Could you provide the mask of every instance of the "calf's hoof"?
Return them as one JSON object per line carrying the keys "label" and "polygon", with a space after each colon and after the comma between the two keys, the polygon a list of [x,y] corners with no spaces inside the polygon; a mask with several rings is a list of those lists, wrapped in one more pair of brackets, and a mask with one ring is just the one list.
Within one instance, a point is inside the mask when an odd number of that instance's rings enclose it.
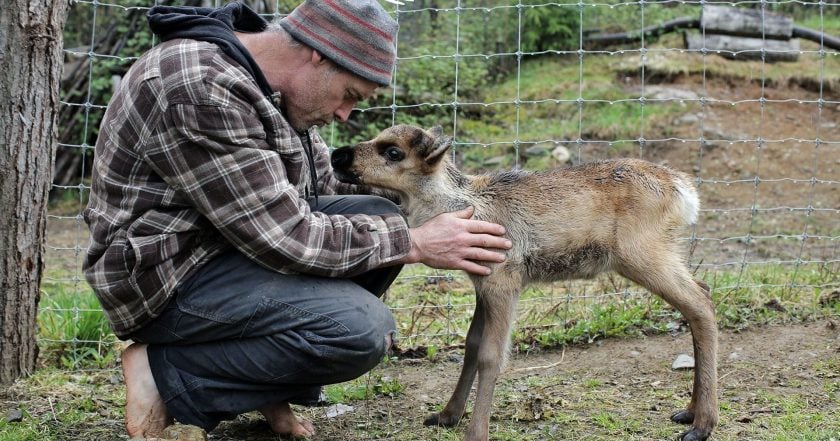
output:
{"label": "calf's hoof", "polygon": [[702,441],[707,440],[710,435],[711,430],[703,430],[696,428],[685,432],[681,435],[681,441]]}
{"label": "calf's hoof", "polygon": [[686,410],[682,410],[675,413],[670,417],[671,421],[681,424],[692,424],[694,420],[694,413],[690,411]]}
{"label": "calf's hoof", "polygon": [[453,417],[445,415],[442,413],[435,413],[428,416],[424,421],[424,426],[435,426],[452,427],[456,425],[459,421],[460,417]]}

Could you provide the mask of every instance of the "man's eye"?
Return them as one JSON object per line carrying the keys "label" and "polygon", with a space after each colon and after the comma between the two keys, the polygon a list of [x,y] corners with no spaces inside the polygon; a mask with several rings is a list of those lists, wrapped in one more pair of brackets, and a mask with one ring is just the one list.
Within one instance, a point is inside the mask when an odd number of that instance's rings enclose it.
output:
{"label": "man's eye", "polygon": [[399,148],[392,147],[385,150],[385,156],[388,160],[396,162],[404,159],[404,154]]}

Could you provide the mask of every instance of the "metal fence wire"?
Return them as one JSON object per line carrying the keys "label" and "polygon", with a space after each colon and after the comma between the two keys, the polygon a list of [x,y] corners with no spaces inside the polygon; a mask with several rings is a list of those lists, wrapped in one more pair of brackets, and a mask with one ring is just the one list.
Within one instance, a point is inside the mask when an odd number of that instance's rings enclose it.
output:
{"label": "metal fence wire", "polygon": [[[835,1],[745,1],[741,2],[663,1],[540,3],[507,0],[381,2],[401,24],[393,84],[355,110],[350,127],[330,125],[319,130],[330,145],[356,141],[376,132],[369,125],[408,122],[429,125],[439,122],[455,139],[453,157],[462,166],[479,171],[512,168],[536,169],[631,155],[670,165],[694,175],[703,202],[698,223],[682,233],[690,266],[712,286],[716,300],[747,293],[764,302],[796,295],[814,297],[840,289],[840,86],[838,49],[825,44],[831,36],[824,23],[840,21],[840,5]],[[82,216],[90,181],[90,163],[98,125],[114,84],[138,55],[158,42],[146,31],[144,15],[154,0],[72,1],[65,38],[66,59],[61,110],[62,129],[52,198],[57,201],[48,218],[47,265],[40,321],[61,322],[77,332],[42,336],[42,343],[76,346],[104,345],[110,342],[78,331],[91,316],[101,313],[80,271],[89,236]],[[408,267],[386,297],[401,326],[403,347],[458,344],[463,337],[474,303],[467,278],[461,273]],[[648,295],[628,283],[607,275],[594,281],[561,283],[529,289],[520,300],[517,329],[522,341],[579,326],[580,321],[631,302],[648,302]],[[747,48],[706,47],[713,33],[703,25],[674,32],[657,32],[658,25],[680,17],[699,19],[708,6],[727,6],[752,11],[759,20],[758,46]],[[763,29],[776,14],[807,23],[823,40],[802,40],[779,49]],[[247,2],[268,19],[280,18],[294,5],[282,0]],[[562,36],[562,44],[534,37],[536,28]],[[593,319],[589,335],[610,334],[606,324]],[[619,43],[603,44],[597,36],[623,34]],[[686,34],[700,36],[701,47],[689,47]],[[219,1],[196,1],[192,6],[221,6]],[[780,55],[796,61],[774,61]]]}

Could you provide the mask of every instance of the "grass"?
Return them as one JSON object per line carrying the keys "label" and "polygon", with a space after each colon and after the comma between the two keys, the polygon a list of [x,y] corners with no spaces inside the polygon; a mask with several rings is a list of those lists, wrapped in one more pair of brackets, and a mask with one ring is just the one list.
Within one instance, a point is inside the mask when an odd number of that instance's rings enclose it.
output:
{"label": "grass", "polygon": [[[636,140],[679,110],[682,103],[670,102],[654,105],[640,103],[638,92],[615,81],[614,62],[635,58],[628,55],[611,57],[586,57],[581,66],[576,57],[542,57],[522,66],[518,76],[486,91],[481,101],[499,104],[476,110],[478,116],[459,120],[459,127],[463,137],[486,147],[463,149],[464,167],[468,169],[488,168],[488,159],[493,159],[492,168],[510,167],[527,160],[527,168],[534,170],[544,169],[560,165],[548,155],[538,158],[525,158],[521,152],[531,146],[545,146],[550,149],[559,143],[573,148],[577,140],[602,142],[609,145],[609,156],[627,155],[639,148]],[[510,105],[517,99],[521,101],[520,106]],[[513,154],[517,145],[520,155]]]}
{"label": "grass", "polygon": [[23,423],[10,423],[0,417],[0,441],[57,441],[74,439],[97,440],[109,440],[122,419],[124,396],[123,390],[113,387],[114,382],[109,378],[116,374],[109,370],[78,372],[53,368],[38,369],[24,384],[19,383],[12,386],[6,393],[22,397],[17,402],[17,408],[23,412]]}
{"label": "grass", "polygon": [[379,374],[364,376],[348,382],[327,386],[323,389],[329,404],[340,404],[386,396],[393,397],[400,395],[406,387],[397,379],[383,376]]}
{"label": "grass", "polygon": [[40,359],[43,364],[61,367],[65,369],[74,370],[84,368],[104,368],[114,366],[117,356],[113,349],[117,340],[110,330],[104,314],[92,291],[86,287],[80,290],[77,286],[53,282],[46,282],[41,285],[45,295],[40,304],[38,321],[39,325],[39,341],[41,348]]}
{"label": "grass", "polygon": [[[92,293],[57,283],[45,284],[41,315],[42,361],[46,366],[9,393],[23,398],[15,401],[24,414],[24,423],[8,423],[0,419],[0,441],[23,440],[106,439],[120,429],[123,398],[115,366],[114,338],[107,330]],[[497,440],[530,440],[583,437],[595,440],[610,439],[619,434],[624,439],[660,439],[674,437],[675,426],[656,421],[660,413],[636,408],[638,401],[658,403],[657,407],[676,408],[686,399],[674,389],[652,390],[636,401],[624,396],[621,385],[603,377],[534,376],[524,380],[527,387],[513,380],[501,382],[497,395],[499,402],[492,436]],[[515,350],[524,352],[569,344],[594,342],[609,337],[631,337],[686,329],[682,317],[666,304],[618,278],[605,276],[589,282],[569,282],[530,288],[521,296],[519,324],[513,336]],[[741,329],[768,324],[840,317],[840,299],[819,286],[838,286],[838,271],[824,265],[803,265],[796,269],[797,285],[789,285],[792,268],[776,265],[758,265],[739,270],[718,270],[699,273],[712,287],[721,328]],[[434,363],[439,352],[462,342],[473,305],[471,284],[462,276],[415,265],[408,267],[388,295],[403,337],[402,348],[424,346],[427,358]],[[805,400],[817,399],[776,393],[771,389],[759,393],[751,403],[733,403],[722,397],[722,420],[726,425],[743,418],[750,409],[762,409],[762,424],[747,424],[742,439],[776,440],[797,432],[797,439],[826,440],[840,432],[837,406],[815,410]],[[408,391],[398,375],[390,376],[380,370],[358,379],[324,388],[328,403],[353,404],[398,399]],[[437,440],[459,440],[463,429],[427,429],[418,435],[414,430],[400,429],[403,419],[398,415],[379,415],[377,419],[358,426],[359,439],[420,440],[432,432]],[[823,385],[823,399],[835,401],[840,393],[840,357],[815,361],[812,370]],[[398,369],[389,360],[380,369]],[[796,377],[786,386],[799,388]],[[444,401],[436,398],[437,410]]]}
{"label": "grass", "polygon": [[[674,114],[695,111],[691,102],[640,103],[641,58],[637,52],[606,55],[543,56],[524,60],[518,77],[487,87],[476,102],[499,104],[463,107],[471,113],[458,121],[459,137],[484,145],[459,147],[466,169],[503,168],[519,164],[538,170],[558,165],[551,155],[523,155],[530,146],[575,145],[577,139],[607,143],[607,156],[633,154],[639,146],[634,139],[654,133],[667,137],[667,127]],[[39,320],[42,369],[4,393],[24,412],[23,423],[8,423],[0,417],[0,441],[25,440],[106,439],[119,430],[124,396],[117,375],[116,338],[111,334],[94,295],[78,277],[79,256],[61,260],[48,256]],[[502,404],[493,423],[494,440],[585,439],[673,439],[678,428],[660,422],[661,412],[639,407],[642,402],[675,409],[687,399],[676,388],[643,390],[637,403],[626,396],[628,390],[606,378],[537,376],[524,379],[526,388],[513,380],[500,382],[497,395]],[[686,323],[673,308],[617,276],[603,276],[588,282],[566,282],[530,287],[521,296],[512,348],[520,352],[620,338],[685,331]],[[840,318],[840,269],[837,264],[766,264],[705,267],[695,274],[711,285],[719,322],[722,329],[742,330],[757,326]],[[721,397],[722,425],[720,439],[788,440],[794,433],[797,440],[840,440],[840,413],[836,404],[840,396],[840,357],[815,361],[811,369],[821,382],[821,397],[786,394],[771,387],[741,401]],[[387,296],[401,334],[400,348],[422,348],[427,360],[439,364],[442,355],[462,343],[475,304],[471,284],[463,275],[414,265],[406,268]],[[675,50],[660,52],[656,47],[679,48],[676,35],[659,38],[644,63],[646,81],[695,76],[785,84],[806,84],[820,78],[827,90],[840,88],[840,57],[806,54],[795,64],[733,63],[713,55],[704,57]],[[399,377],[375,373],[359,379],[324,388],[330,404],[396,399],[409,392]],[[393,415],[377,416],[397,425],[396,429],[376,419],[357,423],[359,438],[461,440],[464,428],[416,430],[416,426],[402,427],[396,408]],[[78,214],[79,193],[69,189],[54,202],[54,212],[72,216]],[[645,16],[649,23],[685,14],[690,9],[649,9]],[[840,35],[840,18],[827,16],[822,23],[827,32]],[[796,23],[816,29],[821,24],[812,17]],[[621,14],[617,6],[615,16],[638,23],[638,17]],[[761,424],[740,423],[749,419],[760,420]],[[803,41],[803,49],[814,50],[814,46]],[[792,387],[806,380],[792,379]],[[385,369],[396,367],[386,360]]]}
{"label": "grass", "polygon": [[[592,281],[572,281],[529,287],[522,294],[519,304],[518,325],[513,334],[514,349],[525,350],[535,347],[554,347],[568,344],[587,343],[610,337],[633,337],[686,329],[686,325],[679,313],[661,300],[618,276],[604,275]],[[796,278],[792,280],[793,268],[784,265],[768,264],[748,266],[743,269],[706,271],[696,274],[712,287],[719,325],[725,329],[742,329],[752,326],[806,321],[840,315],[840,300],[829,295],[840,282],[836,268],[821,264],[802,265],[795,270]],[[474,306],[471,283],[464,276],[443,273],[420,266],[406,268],[389,293],[389,303],[394,309],[404,346],[452,345],[462,343]]]}

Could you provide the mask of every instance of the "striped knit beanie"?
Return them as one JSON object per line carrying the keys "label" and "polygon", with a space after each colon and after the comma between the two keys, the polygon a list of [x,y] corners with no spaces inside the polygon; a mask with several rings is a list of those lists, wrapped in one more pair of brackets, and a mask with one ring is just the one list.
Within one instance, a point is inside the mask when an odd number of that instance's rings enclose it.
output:
{"label": "striped knit beanie", "polygon": [[317,51],[335,63],[355,74],[383,86],[390,83],[396,54],[395,39],[399,25],[382,7],[376,0],[306,0],[280,21],[280,25],[296,39]]}

